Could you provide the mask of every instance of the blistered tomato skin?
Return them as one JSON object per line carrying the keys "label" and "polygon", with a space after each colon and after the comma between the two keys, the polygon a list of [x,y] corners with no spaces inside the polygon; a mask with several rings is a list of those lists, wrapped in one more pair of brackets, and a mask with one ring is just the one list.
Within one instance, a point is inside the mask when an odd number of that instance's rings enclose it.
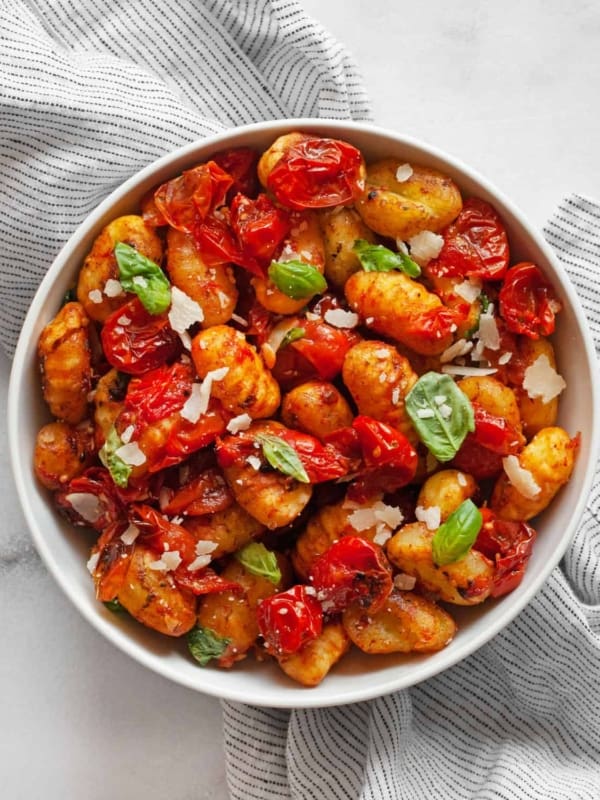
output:
{"label": "blistered tomato skin", "polygon": [[553,334],[555,326],[555,317],[561,307],[553,287],[544,277],[538,267],[530,262],[523,262],[511,268],[507,273],[499,295],[500,313],[510,331],[535,339]]}
{"label": "blistered tomato skin", "polygon": [[295,653],[301,649],[303,645],[315,638],[321,633],[323,622],[323,615],[320,604],[314,596],[308,593],[306,585],[296,585],[290,589],[263,600],[258,607],[258,621],[260,633],[264,640],[266,649],[275,655],[282,655]]}

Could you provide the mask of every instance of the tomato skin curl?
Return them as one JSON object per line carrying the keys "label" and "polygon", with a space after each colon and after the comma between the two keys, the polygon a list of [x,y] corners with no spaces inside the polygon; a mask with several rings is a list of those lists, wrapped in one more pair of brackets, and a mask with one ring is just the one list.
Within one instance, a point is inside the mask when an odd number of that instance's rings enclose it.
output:
{"label": "tomato skin curl", "polygon": [[532,262],[523,262],[514,266],[507,272],[499,297],[500,313],[509,331],[535,339],[553,334],[555,327],[555,316],[561,309],[561,305],[552,286],[544,277],[539,269]]}

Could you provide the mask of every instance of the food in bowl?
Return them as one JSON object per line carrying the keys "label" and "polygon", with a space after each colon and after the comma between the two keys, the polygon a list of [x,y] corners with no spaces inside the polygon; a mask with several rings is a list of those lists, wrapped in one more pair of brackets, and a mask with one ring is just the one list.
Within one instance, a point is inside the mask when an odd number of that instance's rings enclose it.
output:
{"label": "food in bowl", "polygon": [[550,282],[533,262],[511,260],[508,238],[499,214],[485,199],[464,195],[451,177],[429,166],[387,157],[368,164],[350,142],[295,130],[276,139],[263,154],[246,147],[227,149],[157,186],[142,199],[140,213],[115,218],[100,233],[82,264],[74,292],[43,331],[38,343],[44,398],[55,419],[40,429],[35,452],[36,475],[71,522],[99,533],[88,562],[99,600],[169,637],[187,636],[190,652],[199,663],[230,667],[253,651],[259,659],[275,659],[288,676],[306,686],[316,686],[353,645],[368,654],[435,652],[447,646],[456,632],[451,606],[474,606],[514,590],[522,579],[537,534],[529,521],[548,507],[573,470],[580,439],[556,424],[559,396],[564,388],[550,339],[561,305]]}

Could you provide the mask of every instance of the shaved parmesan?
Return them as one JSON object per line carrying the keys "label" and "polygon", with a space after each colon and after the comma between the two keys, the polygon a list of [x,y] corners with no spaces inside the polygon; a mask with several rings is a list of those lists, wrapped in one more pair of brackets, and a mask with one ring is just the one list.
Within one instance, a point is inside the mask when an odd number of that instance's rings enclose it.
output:
{"label": "shaved parmesan", "polygon": [[531,472],[523,468],[520,464],[518,457],[515,455],[510,455],[503,458],[502,462],[504,470],[510,482],[519,493],[524,497],[528,499],[533,499],[539,495],[541,488],[535,480]]}
{"label": "shaved parmesan", "polygon": [[416,519],[421,522],[424,522],[429,530],[437,530],[441,523],[441,509],[437,506],[426,507],[420,506],[416,506],[415,513]]}
{"label": "shaved parmesan", "polygon": [[523,383],[523,387],[531,399],[541,398],[543,403],[546,404],[559,395],[566,388],[566,383],[560,374],[559,375],[550,363],[547,355],[542,354],[525,370]]}
{"label": "shaved parmesan", "polygon": [[124,314],[119,317],[117,321],[119,325],[125,326],[125,327],[131,323],[131,318]]}
{"label": "shaved parmesan", "polygon": [[248,325],[248,321],[239,315],[235,314],[232,314],[231,319],[239,324],[244,327]]}
{"label": "shaved parmesan", "polygon": [[136,275],[132,278],[132,282],[138,286],[142,288],[147,288],[148,284],[148,283],[145,277],[141,275]]}
{"label": "shaved parmesan", "polygon": [[377,530],[375,535],[373,538],[373,542],[378,545],[382,546],[390,539],[392,535],[392,531],[385,524],[381,523],[377,526]]}
{"label": "shaved parmesan", "polygon": [[248,414],[244,413],[230,419],[226,427],[226,430],[231,433],[234,434],[248,429],[252,422],[252,418]]}
{"label": "shaved parmesan", "polygon": [[495,374],[498,370],[495,368],[486,368],[444,364],[441,368],[442,373],[453,375],[473,377],[485,376]]}
{"label": "shaved parmesan", "polygon": [[134,432],[136,431],[133,425],[128,425],[121,434],[121,440],[124,444],[128,444],[130,442]]}
{"label": "shaved parmesan", "polygon": [[176,286],[171,286],[171,304],[168,317],[171,328],[179,334],[185,333],[189,327],[204,320],[204,314],[202,309],[199,304]]}
{"label": "shaved parmesan", "polygon": [[408,163],[404,163],[397,168],[395,176],[397,182],[402,183],[409,179],[413,174],[413,170],[412,166]]}
{"label": "shaved parmesan", "polygon": [[391,400],[393,405],[397,406],[400,402],[401,399],[400,394],[400,387],[396,386],[392,391],[391,396]]}
{"label": "shaved parmesan", "polygon": [[93,524],[100,518],[102,511],[102,507],[97,496],[91,493],[79,492],[73,492],[65,496],[66,501],[70,503],[75,512],[86,521]]}
{"label": "shaved parmesan", "polygon": [[473,343],[464,339],[460,339],[447,348],[440,356],[440,362],[443,364],[449,362],[458,357],[465,355],[471,351],[473,347]]}
{"label": "shaved parmesan", "polygon": [[508,363],[511,359],[513,355],[513,353],[509,351],[508,351],[504,353],[498,358],[498,364],[500,365],[504,365]]}
{"label": "shaved parmesan", "polygon": [[330,309],[324,313],[324,317],[325,321],[337,328],[344,328],[348,329],[356,327],[359,321],[358,315],[354,312],[341,309]]}
{"label": "shaved parmesan", "polygon": [[97,552],[92,554],[88,561],[86,565],[89,572],[93,574],[97,566],[99,561],[100,554],[101,553]]}
{"label": "shaved parmesan", "polygon": [[417,416],[421,419],[434,418],[435,414],[434,410],[430,408],[422,408],[417,410]]}
{"label": "shaved parmesan", "polygon": [[484,347],[495,351],[500,349],[500,338],[495,317],[492,314],[486,313],[480,315],[478,332],[480,341],[482,342]]}
{"label": "shaved parmesan", "polygon": [[138,527],[132,523],[128,527],[123,533],[120,537],[122,542],[127,545],[131,545],[137,538],[140,532]]}
{"label": "shaved parmesan", "polygon": [[130,442],[121,446],[115,451],[115,455],[119,458],[126,464],[132,466],[140,466],[146,462],[146,456],[140,448],[137,442]]}
{"label": "shaved parmesan", "polygon": [[390,537],[383,528],[390,529],[395,529],[400,525],[403,519],[403,515],[400,509],[394,506],[388,505],[380,500],[378,500],[369,507],[364,508],[360,507],[355,509],[348,517],[349,524],[357,531],[363,531],[373,527],[377,526],[377,533],[381,539],[384,533],[386,535],[382,543]]}
{"label": "shaved parmesan", "polygon": [[209,540],[200,540],[196,543],[195,550],[196,555],[207,555],[215,551],[218,547],[217,543]]}
{"label": "shaved parmesan", "polygon": [[180,415],[185,419],[193,423],[197,422],[200,417],[207,412],[213,382],[224,379],[229,370],[227,366],[208,372],[201,384],[195,383],[192,384],[191,393],[180,411]]}
{"label": "shaved parmesan", "polygon": [[212,560],[210,555],[206,554],[207,555],[199,555],[188,565],[187,569],[190,571],[195,571],[202,568],[206,567]]}
{"label": "shaved parmesan", "polygon": [[393,581],[395,588],[401,591],[410,591],[415,588],[416,582],[416,577],[409,575],[405,573],[399,573],[394,577]]}
{"label": "shaved parmesan", "polygon": [[443,419],[448,419],[452,414],[452,408],[449,404],[444,403],[443,404],[439,406],[439,412]]}
{"label": "shaved parmesan", "polygon": [[98,289],[94,289],[88,293],[88,297],[91,302],[95,304],[99,304],[103,302],[102,292]]}
{"label": "shaved parmesan", "polygon": [[481,281],[474,279],[469,279],[455,285],[453,288],[454,293],[463,298],[467,303],[473,303],[478,298],[481,293],[482,286]]}
{"label": "shaved parmesan", "polygon": [[167,570],[175,570],[181,564],[182,560],[179,551],[175,550],[163,553],[161,558],[163,562],[167,565]]}
{"label": "shaved parmesan", "polygon": [[422,266],[426,264],[431,260],[437,257],[440,253],[444,244],[444,238],[440,235],[426,230],[419,233],[409,239],[410,251],[410,255],[416,262]]}
{"label": "shaved parmesan", "polygon": [[462,472],[458,472],[456,477],[459,484],[460,485],[464,487],[467,486],[468,481],[467,481],[466,477]]}
{"label": "shaved parmesan", "polygon": [[123,288],[119,280],[109,278],[106,282],[104,289],[104,293],[107,297],[111,298],[116,297],[124,293]]}
{"label": "shaved parmesan", "polygon": [[251,455],[246,458],[246,463],[248,463],[254,470],[258,471],[260,468],[262,463],[259,457]]}

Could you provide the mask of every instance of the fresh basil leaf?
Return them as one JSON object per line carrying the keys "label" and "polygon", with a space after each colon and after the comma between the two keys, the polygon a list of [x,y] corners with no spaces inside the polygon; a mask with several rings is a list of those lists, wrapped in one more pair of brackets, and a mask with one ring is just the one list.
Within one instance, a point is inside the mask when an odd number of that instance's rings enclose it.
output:
{"label": "fresh basil leaf", "polygon": [[101,461],[109,471],[115,484],[122,488],[127,487],[129,477],[132,471],[132,467],[124,462],[120,457],[116,455],[116,451],[124,444],[113,425],[110,430],[103,446],[100,450],[98,455]]}
{"label": "fresh basil leaf", "polygon": [[442,463],[452,459],[462,444],[468,432],[474,431],[474,414],[470,400],[458,387],[450,376],[434,372],[427,372],[417,381],[405,399],[405,407],[421,440],[436,459]]}
{"label": "fresh basil leaf", "polygon": [[293,327],[287,331],[279,346],[278,350],[282,349],[286,347],[292,343],[304,337],[305,333],[305,329],[300,327]]}
{"label": "fresh basil leaf", "polygon": [[321,273],[313,266],[297,260],[291,260],[286,262],[272,262],[268,270],[269,278],[281,292],[293,299],[306,299],[323,292],[327,289],[327,282]]}
{"label": "fresh basil leaf", "polygon": [[189,631],[186,638],[189,650],[194,659],[202,666],[206,666],[211,659],[219,658],[225,651],[231,640],[217,635],[213,630],[199,626]]}
{"label": "fresh basil leaf", "polygon": [[136,293],[142,304],[150,314],[157,315],[162,313],[168,309],[171,302],[170,284],[165,274],[158,265],[140,253],[134,248],[119,241],[115,246],[114,251],[119,269],[119,280],[124,290]]}
{"label": "fresh basil leaf", "polygon": [[261,445],[263,454],[269,464],[275,469],[284,474],[289,475],[299,481],[305,483],[310,483],[309,478],[305,470],[295,449],[281,438],[271,434],[258,434],[256,438]]}
{"label": "fresh basil leaf", "polygon": [[432,554],[435,565],[441,566],[458,561],[466,556],[474,543],[481,528],[483,520],[481,512],[469,498],[460,505],[436,531],[432,540]]}
{"label": "fresh basil leaf", "polygon": [[266,578],[276,585],[280,583],[281,579],[281,573],[275,553],[267,549],[263,543],[251,542],[235,553],[236,559],[250,572],[255,575]]}
{"label": "fresh basil leaf", "polygon": [[365,271],[372,271],[383,272],[395,270],[400,270],[409,276],[414,278],[419,276],[421,272],[419,265],[406,254],[401,252],[396,253],[382,245],[377,244],[373,244],[365,240],[359,239],[354,242],[353,250],[357,255],[362,266]]}
{"label": "fresh basil leaf", "polygon": [[114,613],[126,613],[126,610],[116,598],[109,601],[104,601],[103,605],[104,604],[107,609]]}

